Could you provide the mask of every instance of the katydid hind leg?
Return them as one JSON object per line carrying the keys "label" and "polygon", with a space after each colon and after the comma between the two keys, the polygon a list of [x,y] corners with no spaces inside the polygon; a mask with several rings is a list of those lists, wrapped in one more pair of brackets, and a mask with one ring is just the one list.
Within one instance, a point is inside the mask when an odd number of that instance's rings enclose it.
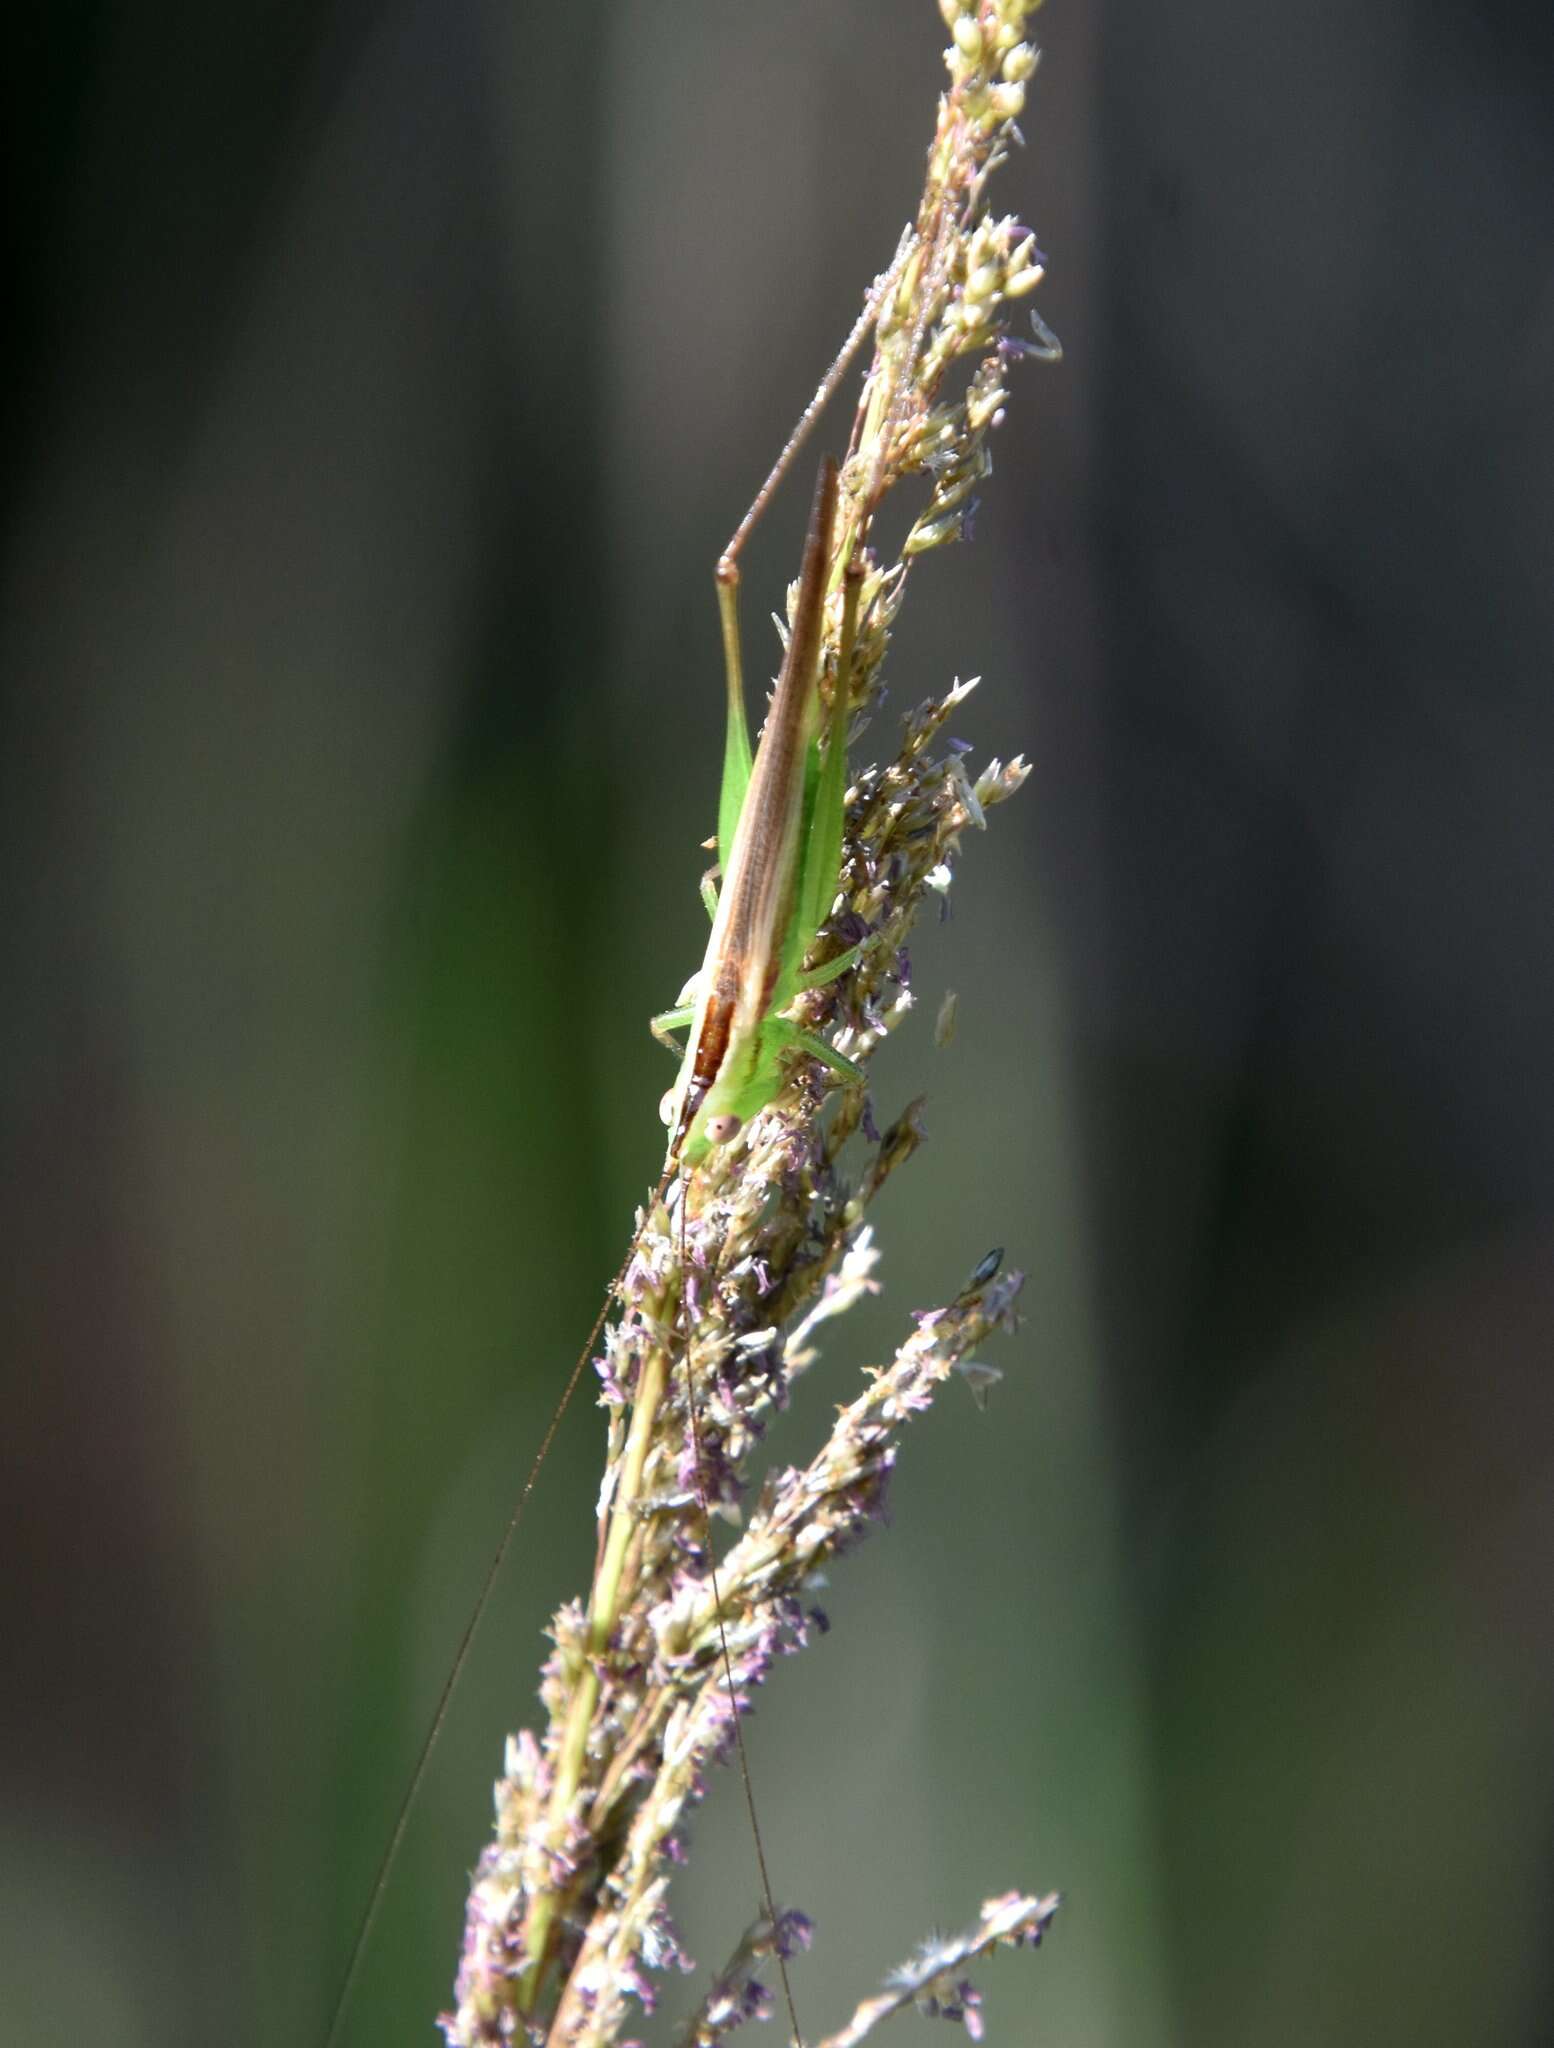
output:
{"label": "katydid hind leg", "polygon": [[[753,758],[745,703],[738,607],[738,568],[726,555],[717,566],[717,592],[722,632],[727,700],[725,751],[718,820],[718,854],[723,873],[727,872],[738,822],[750,780]],[[715,916],[715,904],[708,907]],[[706,900],[705,879],[702,897]]]}
{"label": "katydid hind leg", "polygon": [[866,336],[871,332],[881,304],[899,275],[912,246],[910,230],[904,236],[889,267],[876,278],[866,294],[863,307],[838,352],[797,421],[772,468],[731,537],[717,565],[720,593],[726,581],[737,588],[739,559],[745,543],[836,390]]}
{"label": "katydid hind leg", "polygon": [[719,855],[726,868],[750,775],[753,757],[746,711],[738,607],[741,556],[745,544],[873,326],[880,304],[899,272],[907,246],[905,239],[888,269],[873,282],[858,317],[795,426],[766,479],[737,526],[716,565],[716,584],[723,646],[728,705],[723,781],[720,796],[718,837]]}

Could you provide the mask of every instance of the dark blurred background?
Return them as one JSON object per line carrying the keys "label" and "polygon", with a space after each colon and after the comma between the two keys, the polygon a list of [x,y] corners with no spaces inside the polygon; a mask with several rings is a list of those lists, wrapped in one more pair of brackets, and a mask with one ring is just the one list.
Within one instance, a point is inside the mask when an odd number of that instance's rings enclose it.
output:
{"label": "dark blurred background", "polygon": [[[698,875],[722,745],[711,562],[913,207],[941,75],[930,1],[119,8],[64,0],[9,31],[3,661],[5,1439],[0,2001],[18,2042],[316,2044],[403,1780],[494,1536],[660,1153],[654,1106],[672,1071],[643,1028],[699,955]],[[989,1415],[951,1399],[906,1444],[891,1527],[837,1574],[831,1636],[774,1678],[752,1737],[777,1884],[820,1923],[796,1985],[808,2027],[828,2026],[921,1936],[1005,1885],[1062,1886],[1069,1903],[1043,1954],[984,1972],[993,2039],[1087,2048],[1544,2042],[1554,2036],[1554,1490],[1554,844],[1554,13],[1427,0],[1096,7],[1062,0],[1002,199],[1038,229],[1065,363],[1021,374],[975,541],[918,568],[889,671],[896,709],[958,672],[987,678],[960,727],[979,753],[1027,751],[1035,778],[964,856],[953,917],[915,947],[920,1020],[878,1065],[882,1113],[927,1087],[932,1143],[883,1208],[885,1298],[831,1341],[778,1453],[802,1456],[856,1373],[997,1241],[1029,1272],[1028,1317]],[[554,1457],[408,1837],[348,2039],[430,2042],[506,1728],[528,1711],[544,1616],[587,1572],[599,1428],[580,1408]],[[721,1961],[756,1899],[739,1806],[727,1781],[702,1816],[680,1917],[701,1963]],[[763,669],[808,490],[796,483],[750,561],[751,668]],[[954,1047],[933,1053],[928,1024],[946,985],[963,998]]]}

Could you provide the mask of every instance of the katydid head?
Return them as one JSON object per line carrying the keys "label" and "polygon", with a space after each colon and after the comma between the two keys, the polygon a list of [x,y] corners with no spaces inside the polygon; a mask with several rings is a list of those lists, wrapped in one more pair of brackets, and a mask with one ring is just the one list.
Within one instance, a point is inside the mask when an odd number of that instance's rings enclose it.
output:
{"label": "katydid head", "polygon": [[705,1160],[709,1152],[733,1142],[745,1128],[753,1114],[768,1101],[773,1090],[764,1086],[757,1096],[751,1094],[748,1076],[742,1086],[735,1083],[734,1076],[726,1073],[707,1083],[692,1076],[681,1097],[679,1088],[671,1091],[662,1104],[664,1119],[670,1126],[669,1163],[682,1170],[693,1170]]}
{"label": "katydid head", "polygon": [[680,1168],[688,1170],[699,1166],[713,1149],[732,1142],[744,1127],[745,1119],[736,1113],[729,1111],[707,1114],[705,1107],[687,1117],[678,1140],[671,1142],[670,1157]]}

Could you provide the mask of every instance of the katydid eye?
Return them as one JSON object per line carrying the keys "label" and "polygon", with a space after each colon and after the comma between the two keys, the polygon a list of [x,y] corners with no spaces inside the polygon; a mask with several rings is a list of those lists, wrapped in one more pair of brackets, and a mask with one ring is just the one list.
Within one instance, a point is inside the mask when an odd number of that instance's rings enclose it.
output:
{"label": "katydid eye", "polygon": [[672,1087],[662,1097],[659,1106],[659,1113],[660,1121],[668,1127],[673,1116],[675,1091]]}
{"label": "katydid eye", "polygon": [[708,1118],[705,1131],[712,1142],[719,1145],[728,1143],[738,1134],[742,1127],[743,1119],[731,1113]]}

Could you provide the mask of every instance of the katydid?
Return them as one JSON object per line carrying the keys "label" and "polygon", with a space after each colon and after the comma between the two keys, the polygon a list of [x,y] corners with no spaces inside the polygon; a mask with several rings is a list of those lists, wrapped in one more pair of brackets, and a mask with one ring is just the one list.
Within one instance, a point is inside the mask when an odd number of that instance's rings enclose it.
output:
{"label": "katydid", "polygon": [[[850,1082],[862,1081],[859,1067],[783,1014],[800,991],[840,976],[856,959],[856,946],[806,974],[803,964],[837,892],[845,793],[848,687],[860,578],[854,566],[844,575],[842,631],[828,714],[820,693],[824,613],[838,493],[837,465],[828,457],[820,470],[788,644],[757,753],[752,764],[738,658],[728,660],[728,729],[717,841],[723,878],[694,1003],[654,1018],[655,1035],[690,1026],[679,1077],[664,1106],[670,1137],[667,1167],[694,1170],[713,1146],[728,1142],[778,1093],[784,1053],[809,1053]],[[731,572],[719,580],[729,621],[734,587]],[[725,638],[737,650],[737,625]]]}

